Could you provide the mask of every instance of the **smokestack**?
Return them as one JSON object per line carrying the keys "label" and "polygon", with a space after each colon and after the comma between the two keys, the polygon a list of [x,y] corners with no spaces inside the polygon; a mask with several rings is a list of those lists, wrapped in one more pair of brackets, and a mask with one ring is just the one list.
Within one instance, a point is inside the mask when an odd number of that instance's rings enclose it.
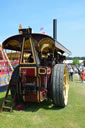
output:
{"label": "smokestack", "polygon": [[57,39],[57,19],[53,19],[53,37],[56,41]]}

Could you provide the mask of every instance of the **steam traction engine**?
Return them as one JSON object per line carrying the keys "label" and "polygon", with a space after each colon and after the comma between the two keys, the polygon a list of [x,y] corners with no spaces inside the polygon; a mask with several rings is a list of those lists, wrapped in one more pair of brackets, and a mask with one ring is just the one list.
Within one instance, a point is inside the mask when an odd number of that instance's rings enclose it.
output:
{"label": "steam traction engine", "polygon": [[3,42],[3,48],[8,49],[19,51],[21,51],[20,64],[14,69],[10,82],[10,87],[12,98],[16,97],[15,98],[15,102],[18,104],[22,102],[41,102],[48,98],[50,98],[52,99],[54,104],[59,107],[64,107],[67,105],[68,97],[69,81],[67,68],[65,64],[63,64],[63,60],[65,60],[65,56],[63,56],[63,53],[71,54],[72,53],[68,50],[61,44],[53,38],[47,35],[41,34],[32,33],[32,29],[30,28],[26,29],[21,29],[19,30],[21,34],[17,35],[15,35],[7,39]]}

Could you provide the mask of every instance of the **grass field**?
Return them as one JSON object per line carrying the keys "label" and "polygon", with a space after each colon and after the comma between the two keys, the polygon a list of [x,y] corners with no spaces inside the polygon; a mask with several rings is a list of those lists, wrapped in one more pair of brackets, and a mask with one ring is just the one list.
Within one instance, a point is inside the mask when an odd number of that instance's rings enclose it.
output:
{"label": "grass field", "polygon": [[[0,113],[0,128],[85,128],[85,83],[81,83],[75,76],[73,82],[70,82],[69,99],[68,106],[66,108],[62,109],[61,109],[54,107],[51,101],[46,101],[42,103],[38,104],[29,104],[25,109],[25,111],[16,111],[15,109],[13,113],[7,112]],[[0,93],[0,108],[1,110],[1,105],[3,101],[5,93]]]}

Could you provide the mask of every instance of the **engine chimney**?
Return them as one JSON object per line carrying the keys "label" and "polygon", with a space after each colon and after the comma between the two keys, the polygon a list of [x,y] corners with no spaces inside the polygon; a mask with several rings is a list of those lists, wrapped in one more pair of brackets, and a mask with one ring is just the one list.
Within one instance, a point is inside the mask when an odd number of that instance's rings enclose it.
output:
{"label": "engine chimney", "polygon": [[57,20],[55,19],[53,19],[53,37],[56,41],[57,39]]}

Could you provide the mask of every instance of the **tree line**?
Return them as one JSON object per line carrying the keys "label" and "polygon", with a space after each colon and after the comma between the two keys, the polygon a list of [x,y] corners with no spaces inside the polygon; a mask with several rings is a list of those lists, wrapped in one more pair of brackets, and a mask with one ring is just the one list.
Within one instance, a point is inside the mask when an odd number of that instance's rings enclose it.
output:
{"label": "tree line", "polygon": [[77,58],[79,60],[85,60],[85,57],[68,57],[65,59],[69,60],[73,60]]}
{"label": "tree line", "polygon": [[[84,64],[85,67],[85,65],[85,57],[67,57],[67,60],[73,60],[72,64],[75,65],[77,65]],[[79,60],[83,60],[82,64],[81,62],[80,64]]]}

